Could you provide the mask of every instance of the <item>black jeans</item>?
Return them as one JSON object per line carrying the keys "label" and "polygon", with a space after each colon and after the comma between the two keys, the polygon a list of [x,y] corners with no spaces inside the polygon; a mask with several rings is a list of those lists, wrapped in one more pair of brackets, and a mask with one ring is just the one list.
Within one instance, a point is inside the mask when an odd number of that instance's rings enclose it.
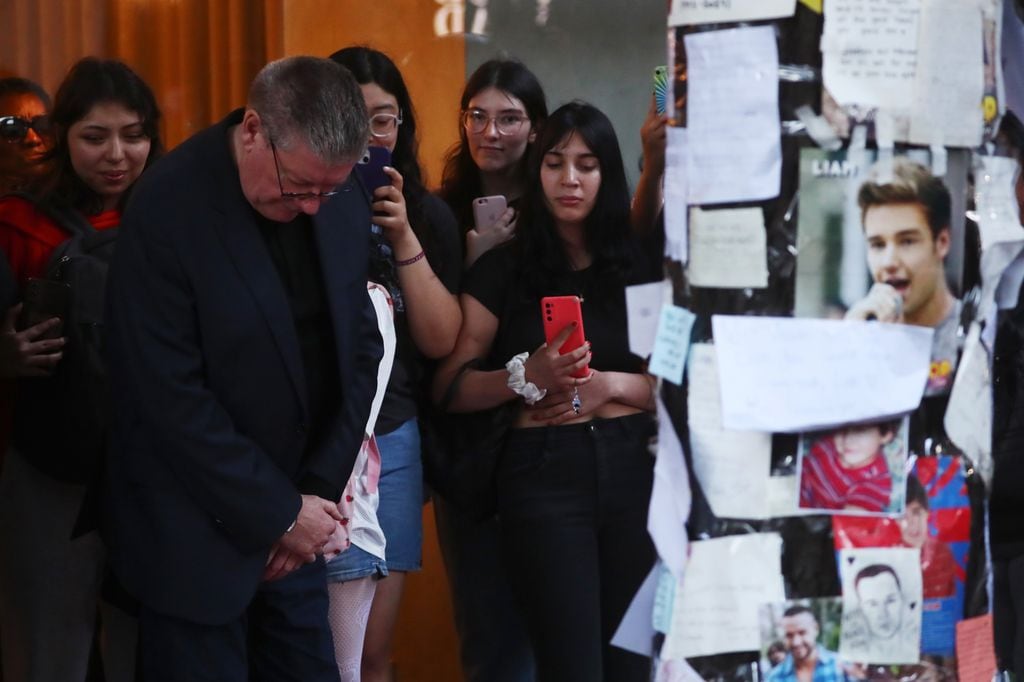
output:
{"label": "black jeans", "polygon": [[609,642],[634,595],[654,563],[655,552],[646,528],[654,461],[648,450],[649,439],[656,431],[654,416],[644,413],[625,417],[564,426],[511,430],[497,468],[498,513],[502,528],[502,546],[513,590],[527,623],[541,681],[626,682],[648,680],[650,660],[611,646]]}

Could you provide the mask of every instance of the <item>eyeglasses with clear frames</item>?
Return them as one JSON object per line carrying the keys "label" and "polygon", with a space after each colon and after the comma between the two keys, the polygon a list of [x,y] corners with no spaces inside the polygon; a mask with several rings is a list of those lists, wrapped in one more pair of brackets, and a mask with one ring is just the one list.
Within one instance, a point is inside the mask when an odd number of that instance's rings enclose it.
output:
{"label": "eyeglasses with clear frames", "polygon": [[403,122],[402,111],[397,114],[379,113],[375,114],[370,117],[370,129],[372,137],[385,138],[390,136],[396,132],[398,128]]}
{"label": "eyeglasses with clear frames", "polygon": [[300,201],[314,199],[320,200],[327,199],[336,195],[343,191],[348,191],[349,187],[345,186],[326,192],[288,192],[284,190],[280,170],[279,160],[276,151],[276,146],[271,139],[269,142],[274,161],[281,197],[287,199]]}
{"label": "eyeglasses with clear frames", "polygon": [[526,116],[516,113],[501,113],[495,116],[491,116],[485,111],[478,109],[470,109],[462,111],[462,122],[467,131],[474,134],[478,134],[484,132],[493,120],[497,131],[500,135],[510,135],[518,133],[525,122],[529,120]]}

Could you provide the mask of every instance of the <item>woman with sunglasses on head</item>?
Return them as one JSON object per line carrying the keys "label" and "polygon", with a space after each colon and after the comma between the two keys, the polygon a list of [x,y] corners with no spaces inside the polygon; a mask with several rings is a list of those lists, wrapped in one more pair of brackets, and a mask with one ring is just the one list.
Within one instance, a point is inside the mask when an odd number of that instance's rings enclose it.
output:
{"label": "woman with sunglasses on head", "polygon": [[[517,602],[527,622],[540,680],[594,682],[647,681],[650,660],[610,645],[610,639],[656,556],[645,526],[654,466],[647,443],[654,434],[654,381],[644,373],[642,359],[629,352],[624,287],[661,278],[661,250],[631,235],[628,187],[616,135],[608,118],[594,107],[578,102],[559,107],[545,122],[530,157],[522,211],[514,240],[483,255],[465,276],[462,296],[463,322],[456,348],[437,375],[435,397],[458,378],[449,409],[468,412],[513,403],[518,409],[497,464],[496,481],[503,556]],[[574,328],[568,323],[545,345],[541,298],[571,295],[581,297],[586,343],[562,356],[558,351]],[[480,370],[466,363],[481,359]]]}
{"label": "woman with sunglasses on head", "polygon": [[[462,317],[456,296],[461,269],[460,239],[455,220],[445,203],[425,190],[417,157],[416,121],[410,96],[399,70],[387,55],[367,47],[348,47],[330,57],[349,70],[360,84],[371,120],[371,144],[391,151],[391,165],[384,170],[391,183],[373,191],[374,228],[369,278],[388,287],[393,302],[397,340],[396,358],[375,430],[381,457],[378,520],[386,542],[383,559],[360,547],[357,533],[352,547],[328,564],[329,591],[338,662],[344,680],[391,680],[391,645],[406,573],[421,567],[423,488],[417,405],[423,392],[428,362],[447,356],[453,347]],[[366,626],[360,667],[358,641],[352,642],[352,621],[361,621]],[[360,605],[369,606],[369,615],[358,612]]]}
{"label": "woman with sunglasses on head", "polygon": [[[61,480],[43,471],[41,462],[81,457],[100,457],[99,453],[50,453],[41,442],[46,434],[17,429],[0,478],[0,634],[2,641],[4,679],[24,681],[82,680],[86,677],[98,607],[102,620],[101,643],[106,681],[134,680],[135,620],[110,605],[98,603],[104,568],[102,544],[95,530],[83,533],[79,523],[87,486]],[[0,247],[22,289],[29,278],[44,277],[50,254],[73,235],[75,221],[87,221],[96,232],[115,228],[133,184],[162,151],[158,130],[160,114],[152,91],[138,75],[121,62],[86,57],[73,66],[56,93],[51,119],[54,129],[54,148],[45,156],[52,169],[36,188],[37,201],[15,195],[0,200]],[[62,339],[28,343],[42,352],[46,362],[35,363],[23,382],[46,382],[61,360]],[[17,336],[9,326],[3,336]],[[39,326],[57,325],[52,318]],[[51,429],[62,430],[62,425],[54,422]]]}
{"label": "woman with sunglasses on head", "polygon": [[[484,252],[511,238],[516,228],[516,217],[525,185],[527,155],[547,112],[545,92],[535,75],[521,62],[511,59],[493,59],[480,65],[467,80],[460,101],[459,140],[447,154],[440,195],[454,211],[465,239],[465,266],[470,267]],[[534,679],[533,660],[525,627],[515,606],[504,567],[500,557],[497,518],[477,520],[437,495],[433,498],[438,536],[447,574],[460,649],[463,672],[466,682],[529,682]],[[475,224],[473,201],[478,198],[499,195],[505,198],[508,208],[490,231]]]}

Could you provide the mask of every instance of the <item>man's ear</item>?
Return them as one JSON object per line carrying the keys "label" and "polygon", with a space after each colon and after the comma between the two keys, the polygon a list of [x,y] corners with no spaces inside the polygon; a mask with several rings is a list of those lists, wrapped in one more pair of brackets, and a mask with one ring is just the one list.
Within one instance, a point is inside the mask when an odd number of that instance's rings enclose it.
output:
{"label": "man's ear", "polygon": [[950,228],[947,226],[941,229],[934,238],[936,254],[943,259],[945,258],[949,251],[951,246],[951,233]]}
{"label": "man's ear", "polygon": [[254,109],[246,109],[240,126],[242,143],[243,147],[246,151],[250,151],[255,145],[258,137],[261,133],[265,134],[259,114]]}

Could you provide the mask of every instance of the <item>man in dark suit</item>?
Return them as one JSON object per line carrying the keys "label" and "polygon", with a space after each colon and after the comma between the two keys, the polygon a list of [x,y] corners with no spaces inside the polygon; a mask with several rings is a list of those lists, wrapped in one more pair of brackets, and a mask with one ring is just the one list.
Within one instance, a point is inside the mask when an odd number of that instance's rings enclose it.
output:
{"label": "man in dark suit", "polygon": [[342,516],[336,505],[359,450],[375,386],[382,345],[365,285],[371,223],[367,196],[351,173],[369,138],[362,91],[345,69],[328,60],[295,56],[268,64],[253,81],[247,106],[185,142],[148,171],[137,186],[125,215],[108,283],[108,357],[116,416],[107,475],[106,525],[112,566],[121,583],[140,603],[140,655],[145,680],[338,681],[328,620],[324,564],[320,551]]}

